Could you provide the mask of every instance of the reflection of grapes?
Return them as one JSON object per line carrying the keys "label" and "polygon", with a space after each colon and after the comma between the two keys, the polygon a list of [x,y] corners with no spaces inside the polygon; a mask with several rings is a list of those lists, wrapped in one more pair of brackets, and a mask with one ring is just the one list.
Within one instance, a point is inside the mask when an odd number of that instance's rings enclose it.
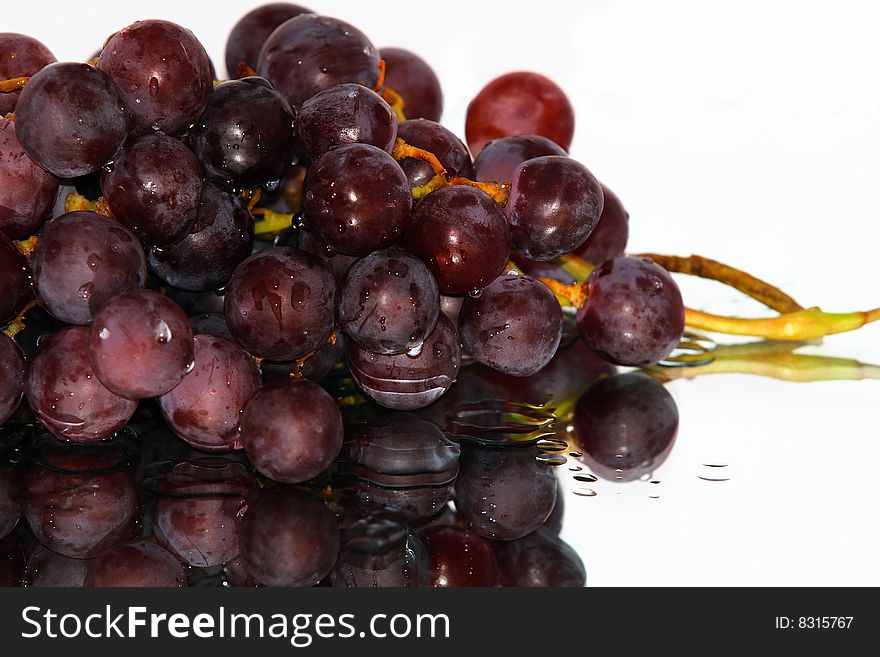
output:
{"label": "reflection of grapes", "polygon": [[662,385],[653,379],[638,374],[623,374],[606,378],[593,385],[580,399],[576,407],[574,423],[578,444],[584,455],[583,459],[598,476],[614,481],[630,481],[651,473],[664,462],[672,448],[677,433],[679,419],[677,407],[671,396]]}
{"label": "reflection of grapes", "polygon": [[337,559],[340,542],[339,530],[335,517],[322,501],[302,491],[288,487],[260,491],[256,498],[248,500],[248,508],[242,521],[239,536],[242,562],[245,570],[257,582],[264,585],[298,587],[315,585],[329,573]]}
{"label": "reflection of grapes", "polygon": [[436,526],[425,530],[422,535],[427,546],[430,561],[429,586],[444,588],[449,587],[486,587],[495,585],[498,577],[497,562],[491,546],[482,538],[470,530],[455,526]]}
{"label": "reflection of grapes", "polygon": [[186,575],[182,565],[169,552],[155,544],[143,540],[109,548],[94,559],[90,565],[83,584],[87,587],[186,587]]}
{"label": "reflection of grapes", "polygon": [[541,452],[535,448],[490,449],[469,446],[461,452],[461,466],[455,489],[455,504],[460,516],[472,530],[486,538],[506,541],[520,538],[538,528],[549,516],[556,501],[557,485],[553,468],[535,459]]}
{"label": "reflection of grapes", "polygon": [[0,425],[4,424],[13,414],[17,410],[23,394],[26,369],[24,357],[21,350],[15,342],[5,334],[0,333]]}
{"label": "reflection of grapes", "polygon": [[581,560],[572,548],[545,529],[541,529],[517,540],[496,544],[495,549],[499,570],[499,585],[504,586],[527,587],[583,587],[586,582],[586,572]]}

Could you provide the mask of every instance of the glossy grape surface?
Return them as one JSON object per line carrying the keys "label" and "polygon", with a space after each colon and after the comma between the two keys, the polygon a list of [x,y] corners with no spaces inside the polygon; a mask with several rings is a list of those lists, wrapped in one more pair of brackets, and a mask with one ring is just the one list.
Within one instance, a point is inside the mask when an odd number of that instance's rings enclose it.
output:
{"label": "glossy grape surface", "polygon": [[337,281],[341,281],[351,264],[358,260],[358,256],[353,256],[340,253],[322,243],[308,230],[304,229],[297,232],[296,241],[294,245],[300,250],[318,257],[330,270],[333,274]]}
{"label": "glossy grape surface", "polygon": [[679,343],[684,327],[684,306],[679,288],[668,272],[651,260],[632,257],[620,256],[602,263],[587,280],[589,291],[587,302],[577,315],[578,329],[588,344],[607,360],[621,365],[644,366],[656,363],[671,353]]}
{"label": "glossy grape surface", "polygon": [[225,312],[229,327],[238,342],[251,354],[277,360],[291,360],[302,357],[320,347],[328,338],[335,324],[335,308],[336,282],[331,272],[315,257],[286,247],[280,247],[262,251],[245,260],[235,271],[226,289]]}
{"label": "glossy grape surface", "polygon": [[604,379],[592,385],[579,400],[575,409],[574,424],[577,443],[584,455],[583,460],[596,475],[611,481],[632,481],[652,472],[664,462],[673,447],[679,424],[679,415],[676,403],[663,385],[648,377],[636,374],[623,374]]}
{"label": "glossy grape surface", "polygon": [[25,152],[17,136],[15,123],[3,117],[0,111],[0,232],[10,238],[16,240],[23,239],[38,231],[43,224],[51,210],[58,190],[58,179],[32,161]]}
{"label": "glossy grape surface", "polygon": [[210,100],[213,89],[212,67],[205,49],[191,31],[169,21],[151,19],[133,23],[112,35],[105,44],[97,66],[112,78],[121,90],[127,107],[133,118],[133,131],[143,133],[161,130],[167,134],[172,134],[189,127],[202,113]]}
{"label": "glossy grape surface", "polygon": [[364,255],[376,249],[388,246],[399,239],[408,224],[412,208],[412,196],[403,170],[387,153],[373,146],[362,144],[349,144],[324,153],[310,169],[304,181],[303,211],[307,228],[317,239],[337,252],[350,255]]}
{"label": "glossy grape surface", "polygon": [[144,286],[146,279],[146,261],[142,247],[133,233],[117,222],[89,211],[67,213],[47,222],[40,234],[32,261],[34,290],[38,301],[48,312],[61,321],[72,324],[89,324],[104,304],[117,294]]}
{"label": "glossy grape surface", "polygon": [[231,450],[238,437],[238,425],[245,407],[260,388],[260,371],[248,354],[235,343],[220,337],[197,334],[194,338],[194,367],[173,390],[160,397],[159,402],[163,416],[177,435],[196,448],[211,451]]}
{"label": "glossy grape surface", "polygon": [[30,158],[50,173],[61,178],[72,178],[98,171],[101,166],[113,160],[126,139],[129,125],[128,112],[123,93],[110,77],[101,71],[86,64],[70,63],[56,63],[45,67],[31,78],[21,92],[15,111],[18,139]]}
{"label": "glossy grape surface", "polygon": [[193,367],[194,347],[190,322],[182,309],[167,297],[151,290],[134,290],[116,296],[97,314],[89,332],[89,357],[98,378],[108,389],[127,399],[141,399],[163,395],[173,389]]}
{"label": "glossy grape surface", "polygon": [[624,254],[628,240],[629,232],[629,215],[624,208],[619,198],[606,186],[602,185],[604,203],[602,213],[598,223],[586,241],[580,246],[573,253],[587,262],[597,266],[609,259]]}
{"label": "glossy grape surface", "polygon": [[109,170],[101,174],[101,191],[116,219],[146,242],[157,244],[167,244],[181,239],[193,225],[203,189],[201,164],[191,150],[180,141],[158,133],[145,135],[123,149]]}
{"label": "glossy grape surface", "polygon": [[520,165],[533,158],[553,155],[566,156],[568,152],[553,141],[539,135],[513,135],[492,140],[485,145],[474,161],[474,165],[476,180],[488,182],[495,181],[511,181]]}
{"label": "glossy grape surface", "polygon": [[[474,179],[474,169],[470,154],[463,142],[450,131],[438,123],[424,119],[413,119],[402,122],[399,126],[397,136],[408,144],[426,150],[435,155],[446,170],[449,176]],[[428,163],[410,158],[405,158],[399,162],[406,175],[411,187],[421,186],[431,181],[435,173]]]}
{"label": "glossy grape surface", "polygon": [[0,425],[4,424],[15,412],[18,408],[24,391],[24,385],[26,370],[26,364],[23,353],[15,341],[4,333],[0,333]]}
{"label": "glossy grape surface", "polygon": [[[17,77],[32,76],[44,67],[56,61],[55,57],[44,44],[29,36],[17,33],[3,32],[0,37],[0,80],[12,79]],[[15,91],[6,93],[0,93],[0,117],[15,111],[16,104],[20,91]]]}
{"label": "glossy grape surface", "polygon": [[334,18],[309,14],[303,14],[284,22],[266,40],[259,56],[256,68],[257,74],[270,80],[276,88],[284,94],[292,106],[299,108],[305,101],[321,91],[337,85],[347,83],[361,84],[371,88],[377,83],[379,74],[379,57],[375,47],[361,31],[349,24]]}
{"label": "glossy grape surface", "polygon": [[499,277],[483,290],[479,297],[465,299],[459,318],[459,330],[465,350],[478,361],[492,368],[514,376],[531,376],[548,364],[559,346],[562,334],[562,311],[553,293],[542,283],[528,277],[508,274]]}
{"label": "glossy grape surface", "polygon": [[70,326],[42,338],[38,352],[29,369],[25,386],[27,399],[35,415],[50,431],[63,440],[75,442],[96,442],[109,436],[123,427],[137,409],[137,403],[116,395],[103,385],[96,375],[88,355],[89,326]]}
{"label": "glossy grape surface", "polygon": [[0,233],[0,325],[12,320],[23,307],[31,296],[30,281],[30,269],[26,258],[6,236]]}
{"label": "glossy grape surface", "polygon": [[352,83],[335,86],[318,93],[304,102],[298,115],[296,129],[300,145],[309,159],[314,160],[333,148],[344,144],[359,143],[372,145],[391,153],[398,135],[398,122],[390,106],[375,92],[361,85]]}
{"label": "glossy grape surface", "polygon": [[195,221],[187,233],[174,243],[161,246],[153,246],[148,253],[149,266],[154,273],[173,286],[190,291],[206,291],[220,289],[227,284],[237,266],[250,255],[253,243],[253,219],[248,211],[246,202],[238,195],[220,188],[211,183],[205,183],[198,205]]}
{"label": "glossy grape surface", "polygon": [[385,61],[386,69],[385,86],[399,94],[404,102],[403,112],[408,119],[425,119],[438,122],[443,112],[444,97],[438,77],[431,67],[419,56],[407,50],[399,48],[381,48],[380,57]]}
{"label": "glossy grape surface", "polygon": [[276,91],[267,80],[255,76],[220,83],[215,89],[207,107],[189,133],[189,143],[204,165],[208,175],[237,187],[252,187],[279,180],[295,160],[294,145],[294,120],[293,113],[283,95]]}
{"label": "glossy grape surface", "polygon": [[297,483],[309,480],[324,472],[338,455],[342,445],[343,429],[342,417],[334,399],[321,387],[308,380],[289,380],[269,384],[256,394],[246,407],[240,424],[242,444],[249,459],[260,472],[271,479],[285,483]]}
{"label": "glossy grape surface", "polygon": [[265,42],[275,29],[289,19],[304,13],[312,12],[296,4],[279,2],[262,5],[250,11],[241,18],[230,31],[225,50],[225,65],[230,78],[243,77],[239,72],[239,67],[243,64],[253,69],[256,68],[260,52]]}
{"label": "glossy grape surface", "polygon": [[427,267],[415,257],[397,248],[374,252],[353,264],[339,288],[338,316],[341,329],[364,349],[381,354],[398,354],[420,348],[435,326],[439,312],[439,294],[436,282]]}
{"label": "glossy grape surface", "polygon": [[413,211],[404,238],[406,248],[425,262],[434,275],[441,293],[463,294],[484,288],[503,271],[509,255],[510,233],[504,213],[488,195],[472,187],[455,185],[434,191],[417,204]]}
{"label": "glossy grape surface", "polygon": [[519,167],[512,177],[510,198],[505,208],[510,228],[513,249],[534,260],[550,260],[575,250],[585,242],[599,221],[604,204],[601,186],[588,169],[573,159],[563,156],[545,156],[528,160]]}
{"label": "glossy grape surface", "polygon": [[486,143],[496,138],[519,134],[541,135],[558,144],[567,151],[570,147],[574,131],[574,113],[570,102],[565,94],[554,82],[539,74],[530,72],[513,72],[501,76],[488,83],[470,103],[467,110],[466,125],[467,140],[472,152],[478,155]]}
{"label": "glossy grape surface", "polygon": [[425,341],[418,355],[412,356],[407,354],[389,355],[376,354],[362,348],[353,341],[347,347],[346,358],[354,380],[365,393],[382,406],[397,410],[412,410],[426,407],[443,395],[455,382],[461,363],[461,351],[458,336],[453,326],[445,316],[439,315],[434,329]]}

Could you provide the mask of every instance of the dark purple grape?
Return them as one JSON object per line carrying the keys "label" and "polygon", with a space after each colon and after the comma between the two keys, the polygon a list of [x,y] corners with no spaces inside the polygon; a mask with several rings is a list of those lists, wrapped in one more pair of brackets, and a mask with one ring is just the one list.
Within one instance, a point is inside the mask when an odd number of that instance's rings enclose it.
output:
{"label": "dark purple grape", "polygon": [[105,164],[113,160],[126,139],[129,124],[128,113],[120,88],[103,72],[86,64],[70,63],[56,63],[45,67],[31,78],[21,92],[15,111],[16,129],[20,143],[31,159],[56,177],[72,178],[98,171]]}
{"label": "dark purple grape", "polygon": [[[21,77],[32,76],[44,67],[55,62],[56,58],[42,43],[29,36],[17,33],[3,32],[0,37],[0,80],[5,80]],[[20,92],[16,91],[5,93],[0,93],[0,117],[15,111],[16,104]]]}
{"label": "dark purple grape", "polygon": [[307,229],[321,242],[336,252],[351,255],[364,255],[376,249],[386,247],[399,240],[408,223],[412,207],[412,196],[404,172],[391,156],[376,147],[364,144],[349,144],[324,153],[310,169],[304,181],[303,211]]}
{"label": "dark purple grape", "polygon": [[71,324],[89,324],[104,304],[117,294],[144,286],[146,279],[146,262],[142,248],[134,234],[117,222],[90,211],[66,213],[46,223],[40,235],[32,260],[34,290],[39,303],[56,319]]}
{"label": "dark purple grape", "polygon": [[354,380],[365,393],[382,406],[397,410],[415,410],[429,405],[443,395],[455,382],[461,363],[461,351],[458,336],[453,326],[445,316],[439,315],[434,329],[424,342],[418,355],[399,354],[395,355],[382,355],[365,350],[352,341],[347,348],[346,358]]}
{"label": "dark purple grape", "polygon": [[289,19],[304,13],[312,13],[311,11],[295,4],[281,2],[262,5],[248,12],[237,22],[230,32],[225,49],[225,64],[229,78],[241,77],[245,74],[240,72],[242,65],[253,69],[256,68],[260,52],[266,40],[277,27]]}
{"label": "dark purple grape", "polygon": [[198,334],[205,334],[223,338],[234,342],[234,338],[229,330],[225,315],[221,312],[215,312],[213,313],[206,313],[190,317],[191,325],[194,336]]}
{"label": "dark purple grape", "polygon": [[369,515],[343,530],[341,551],[331,574],[333,586],[353,588],[402,587],[419,587],[427,585],[428,555],[423,541],[398,520],[379,515]]}
{"label": "dark purple grape", "polygon": [[314,237],[310,231],[302,229],[298,231],[297,239],[295,246],[300,250],[318,257],[330,270],[338,281],[341,281],[348,269],[358,258],[358,256],[352,256],[337,252],[333,249],[323,244]]}
{"label": "dark purple grape", "polygon": [[495,551],[499,572],[499,585],[507,587],[582,587],[586,585],[586,572],[583,562],[572,548],[547,530],[541,529],[517,540],[495,544]]}
{"label": "dark purple grape", "polygon": [[229,327],[238,342],[253,355],[276,360],[293,360],[304,356],[317,349],[326,341],[334,326],[336,283],[332,274],[317,258],[285,247],[264,250],[248,258],[235,271],[226,289],[225,312]]}
{"label": "dark purple grape", "polygon": [[202,193],[201,165],[191,150],[180,141],[159,133],[146,135],[123,148],[112,167],[101,175],[101,191],[115,218],[146,242],[164,244],[180,240],[193,225]]}
{"label": "dark purple grape", "polygon": [[26,370],[26,364],[23,353],[15,341],[4,333],[0,332],[0,427],[15,413],[18,408],[23,394]]}
{"label": "dark purple grape", "polygon": [[181,588],[187,586],[186,574],[182,565],[171,553],[156,544],[141,540],[135,542],[114,546],[99,554],[90,565],[84,583],[85,587],[172,587]]}
{"label": "dark purple grape", "polygon": [[490,587],[496,585],[498,576],[497,562],[492,548],[486,540],[470,530],[456,526],[436,526],[425,530],[422,534],[428,549],[430,563],[429,586],[437,588],[460,587]]}
{"label": "dark purple grape", "polygon": [[535,260],[549,260],[575,250],[584,243],[599,221],[603,207],[602,187],[585,166],[570,158],[563,156],[545,156],[528,160],[519,167],[512,177],[510,198],[505,208],[510,227],[513,250]]}
{"label": "dark purple grape", "polygon": [[588,295],[586,303],[577,316],[578,328],[585,341],[605,359],[621,365],[644,366],[654,364],[671,353],[679,343],[684,327],[684,306],[679,288],[667,270],[648,259],[620,256],[607,261],[594,270],[588,279]]}
{"label": "dark purple grape", "polygon": [[249,459],[260,473],[273,480],[285,483],[298,483],[312,479],[326,470],[339,453],[342,444],[343,430],[342,417],[333,397],[318,385],[310,381],[289,379],[268,384],[254,396],[245,408],[240,425],[241,442]]}
{"label": "dark purple grape", "polygon": [[480,296],[465,299],[459,318],[459,331],[464,348],[476,360],[492,368],[513,376],[529,376],[535,374],[548,364],[559,346],[562,335],[562,311],[553,293],[542,283],[526,276],[508,274],[499,277],[483,290]]}
{"label": "dark purple grape", "polygon": [[221,288],[227,284],[235,269],[251,252],[253,244],[253,220],[243,199],[238,195],[221,189],[210,183],[205,183],[199,203],[196,220],[187,233],[176,243],[152,247],[147,254],[151,271],[173,286],[190,291],[207,291]]}
{"label": "dark purple grape", "polygon": [[28,401],[36,417],[53,433],[63,440],[82,443],[99,441],[111,435],[123,427],[137,409],[137,402],[128,400],[113,393],[98,380],[88,356],[89,327],[72,326],[43,337],[36,356],[31,364],[26,381],[25,390]]}
{"label": "dark purple grape", "polygon": [[456,294],[470,293],[486,286],[504,270],[510,251],[510,235],[507,220],[498,205],[485,193],[472,187],[456,185],[442,188],[429,194],[414,208],[405,235],[406,248],[425,262],[434,275],[441,292]]}
{"label": "dark purple grape", "polygon": [[259,56],[256,69],[258,75],[268,78],[278,90],[284,94],[292,106],[299,108],[305,101],[321,91],[340,84],[353,83],[372,88],[377,83],[379,75],[379,57],[375,47],[360,30],[338,19],[310,14],[303,14],[288,20],[275,29],[265,42]]}
{"label": "dark purple grape", "polygon": [[517,134],[540,135],[548,138],[568,151],[573,137],[575,120],[573,108],[565,93],[552,81],[540,74],[528,72],[513,72],[501,76],[488,83],[471,102],[467,108],[466,127],[467,140],[472,152],[478,155],[486,143],[494,139]]}
{"label": "dark purple grape", "polygon": [[50,213],[58,191],[58,180],[30,159],[25,152],[18,139],[14,122],[2,117],[0,111],[0,232],[11,239],[23,239],[37,232]]}
{"label": "dark purple grape", "polygon": [[497,449],[469,446],[462,450],[459,474],[455,487],[455,505],[459,516],[468,527],[485,538],[504,541],[518,539],[538,529],[552,512],[556,500],[557,484],[553,468],[537,460],[542,451],[532,447]]}
{"label": "dark purple grape", "polygon": [[[402,122],[399,126],[397,136],[408,144],[434,154],[446,170],[448,175],[474,179],[474,169],[470,154],[463,142],[450,131],[436,122],[424,119],[415,119]],[[407,176],[410,187],[418,187],[426,184],[434,178],[435,172],[427,162],[405,157],[399,164]]]}
{"label": "dark purple grape", "polygon": [[220,83],[216,88],[206,109],[189,133],[189,143],[204,165],[208,175],[239,187],[252,187],[279,180],[295,160],[294,145],[294,116],[284,96],[274,89],[267,80],[255,76]]}
{"label": "dark purple grape", "polygon": [[198,567],[213,567],[230,561],[239,555],[238,532],[239,520],[246,507],[244,495],[246,491],[236,485],[226,485],[221,481],[210,481],[223,476],[220,472],[212,472],[213,468],[206,468],[198,464],[184,464],[200,472],[196,475],[206,478],[203,486],[198,486],[190,493],[190,480],[183,487],[172,487],[171,495],[158,495],[153,504],[151,518],[153,533],[159,544],[187,565]]}
{"label": "dark purple grape", "polygon": [[137,21],[112,35],[105,44],[97,66],[119,85],[127,106],[133,117],[133,130],[142,133],[161,130],[169,135],[189,127],[204,111],[211,97],[213,86],[212,67],[205,49],[192,32],[174,23],[161,20]]}
{"label": "dark purple grape", "polygon": [[91,559],[79,559],[63,556],[41,546],[29,559],[27,566],[26,586],[37,588],[59,587],[76,588],[82,588]]}
{"label": "dark purple grape", "polygon": [[321,500],[300,490],[289,488],[261,490],[256,498],[248,501],[248,509],[241,523],[239,538],[242,564],[245,570],[257,583],[267,586],[301,587],[315,585],[330,573],[337,559],[340,543],[339,528],[333,514]]}
{"label": "dark purple grape", "polygon": [[478,376],[490,386],[493,392],[493,398],[518,401],[538,405],[558,402],[578,396],[596,380],[616,373],[616,368],[596,354],[583,340],[576,340],[573,344],[561,347],[546,366],[535,374],[525,377],[512,376],[489,368],[479,372]]}
{"label": "dark purple grape", "polygon": [[260,369],[265,382],[303,377],[310,380],[317,381],[329,374],[344,357],[346,340],[344,336],[340,333],[331,341],[324,344],[303,363],[296,361],[277,362],[265,360],[260,361]]}
{"label": "dark purple grape", "polygon": [[0,326],[16,317],[31,297],[30,274],[30,268],[26,258],[9,238],[0,232]]}
{"label": "dark purple grape", "polygon": [[596,475],[611,481],[632,481],[651,473],[665,461],[673,447],[679,424],[679,415],[675,401],[662,385],[653,379],[639,374],[621,374],[598,381],[580,398],[575,409],[574,422],[577,445],[584,455],[583,460]]}
{"label": "dark purple grape", "polygon": [[99,311],[89,330],[88,355],[98,379],[110,390],[127,399],[141,399],[163,395],[179,384],[187,373],[192,370],[194,362],[194,343],[190,323],[183,310],[167,297],[153,291],[143,289],[130,291],[116,296]]}
{"label": "dark purple grape", "polygon": [[435,326],[439,312],[439,294],[435,280],[425,265],[412,255],[396,248],[373,252],[352,265],[340,287],[338,298],[338,316],[341,329],[364,349],[381,354],[397,354],[418,350]]}
{"label": "dark purple grape", "polygon": [[380,49],[380,56],[385,62],[386,69],[385,86],[400,95],[404,102],[403,113],[410,119],[425,119],[438,122],[443,112],[443,93],[438,77],[431,67],[419,56],[405,49],[388,47]]}
{"label": "dark purple grape", "polygon": [[479,181],[489,182],[496,181],[510,181],[519,167],[528,160],[539,157],[555,155],[566,156],[567,152],[559,145],[547,138],[539,135],[513,135],[492,140],[485,145],[478,156],[474,161],[475,179]]}
{"label": "dark purple grape", "polygon": [[0,539],[4,538],[10,533],[17,523],[21,513],[21,508],[16,470],[10,467],[0,466]]}
{"label": "dark purple grape", "polygon": [[64,556],[77,559],[91,558],[103,549],[126,539],[134,532],[137,512],[137,489],[131,472],[119,466],[119,455],[110,450],[93,453],[64,452],[55,448],[45,455],[46,467],[35,466],[24,469],[22,480],[23,484],[24,514],[33,533],[44,546]]}
{"label": "dark purple grape", "polygon": [[572,253],[592,264],[599,265],[607,260],[624,254],[627,245],[629,233],[629,216],[618,197],[604,185],[602,185],[604,204],[601,216],[597,225],[586,241]]}
{"label": "dark purple grape", "polygon": [[358,143],[372,145],[391,154],[398,134],[398,123],[393,111],[384,99],[375,92],[358,84],[344,84],[323,90],[304,102],[297,117],[296,131],[301,146],[309,159],[315,160],[328,151],[340,145]]}
{"label": "dark purple grape", "polygon": [[177,435],[194,447],[211,451],[221,451],[230,450],[238,439],[238,425],[246,405],[260,388],[260,371],[248,354],[236,344],[223,338],[206,335],[195,335],[194,340],[194,367],[173,390],[160,397],[159,402],[163,416]]}

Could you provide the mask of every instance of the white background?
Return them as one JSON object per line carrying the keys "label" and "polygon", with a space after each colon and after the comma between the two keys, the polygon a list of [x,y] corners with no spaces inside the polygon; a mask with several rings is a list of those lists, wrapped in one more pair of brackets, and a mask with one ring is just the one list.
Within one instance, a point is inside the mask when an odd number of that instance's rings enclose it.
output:
{"label": "white background", "polygon": [[[578,116],[573,153],[620,196],[632,216],[630,250],[705,255],[737,265],[780,285],[804,304],[842,311],[880,306],[880,192],[880,41],[877,37],[880,11],[872,2],[761,2],[712,3],[692,1],[465,1],[381,3],[346,0],[317,0],[303,4],[354,23],[379,46],[394,45],[417,50],[438,70],[446,95],[445,125],[462,135],[466,102],[491,78],[510,70],[531,69],[553,77],[570,95]],[[568,497],[565,536],[584,556],[590,585],[880,584],[877,505],[880,500],[880,382],[793,384],[735,375],[671,384],[681,412],[681,432],[670,459],[655,475],[662,484],[595,484],[596,498]],[[226,34],[241,14],[257,4],[239,1],[183,2],[179,0],[60,2],[32,0],[0,18],[0,30],[26,32],[45,42],[60,60],[84,59],[112,32],[137,19],[158,17],[180,22],[198,34],[221,73]],[[828,339],[819,352],[880,363],[880,326]],[[687,304],[719,312],[752,313],[759,309],[722,287],[684,283]],[[698,479],[708,462],[725,462],[731,481],[712,484]]]}

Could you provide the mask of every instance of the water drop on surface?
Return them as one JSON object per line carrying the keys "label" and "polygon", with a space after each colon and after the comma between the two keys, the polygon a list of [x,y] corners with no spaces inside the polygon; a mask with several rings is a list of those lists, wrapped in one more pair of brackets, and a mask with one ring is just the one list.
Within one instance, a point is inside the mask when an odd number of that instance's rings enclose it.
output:
{"label": "water drop on surface", "polygon": [[573,478],[574,480],[585,483],[593,483],[598,481],[597,477],[591,474],[583,474],[581,475],[575,475]]}
{"label": "water drop on surface", "polygon": [[592,497],[597,496],[597,492],[592,489],[583,487],[583,488],[574,489],[573,494],[584,497]]}
{"label": "water drop on surface", "polygon": [[542,453],[535,457],[537,461],[545,465],[552,466],[561,466],[568,462],[566,457],[560,454]]}

